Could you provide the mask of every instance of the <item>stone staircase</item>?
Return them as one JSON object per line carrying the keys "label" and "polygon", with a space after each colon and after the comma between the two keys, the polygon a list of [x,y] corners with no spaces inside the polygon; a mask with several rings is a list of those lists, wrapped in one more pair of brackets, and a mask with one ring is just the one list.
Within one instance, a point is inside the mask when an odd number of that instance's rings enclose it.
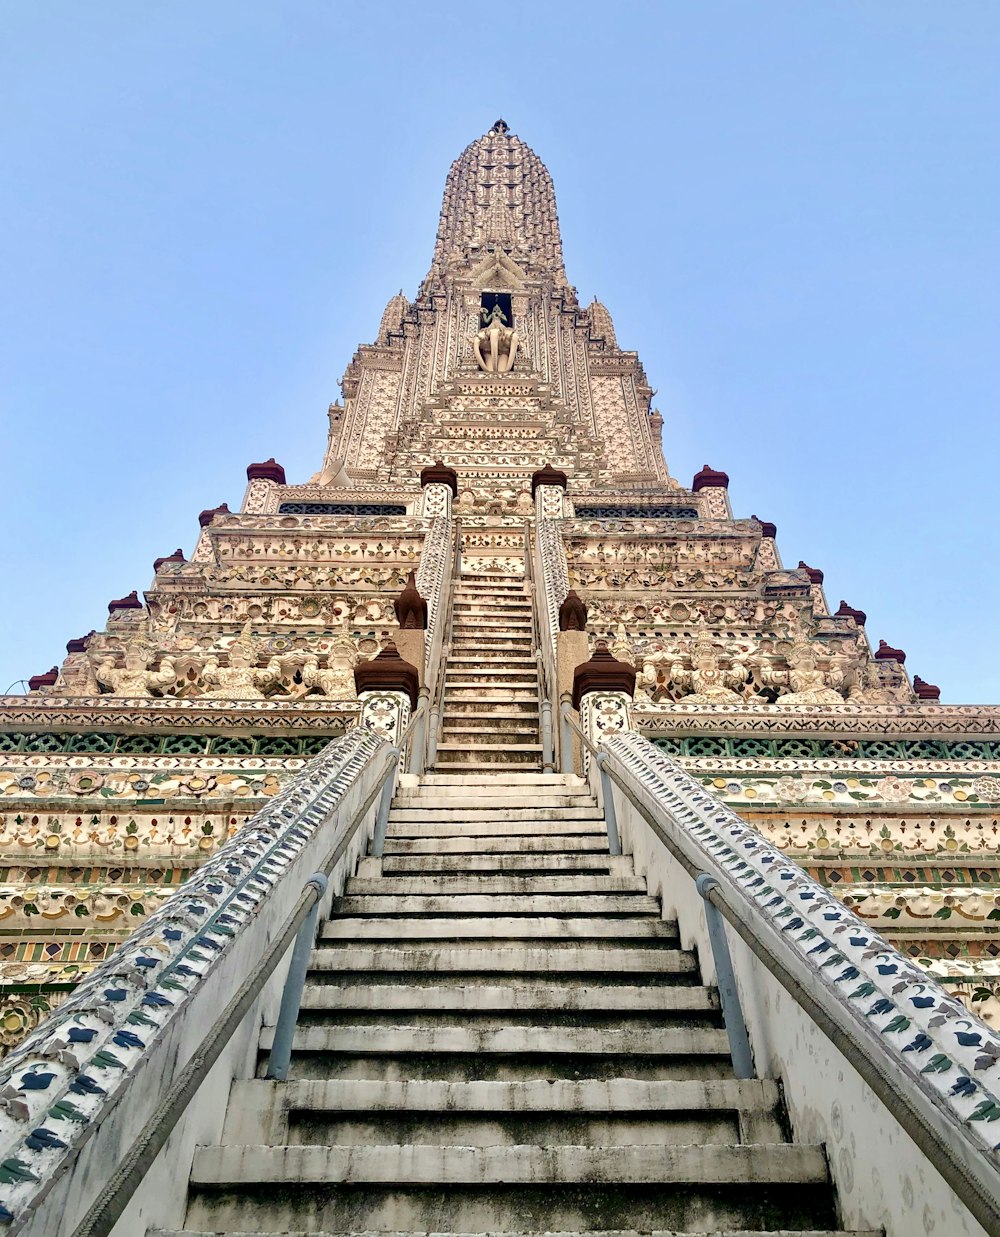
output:
{"label": "stone staircase", "polygon": [[[609,856],[603,819],[584,781],[571,776],[506,772],[492,774],[404,776],[393,804],[383,862],[367,858],[322,928],[303,999],[288,1082],[242,1081],[233,1086],[221,1145],[199,1148],[193,1165],[185,1233],[190,1234],[512,1234],[585,1234],[589,1237],[637,1237],[637,1233],[787,1234],[831,1237],[837,1223],[823,1148],[790,1142],[777,1082],[733,1078],[715,990],[702,986],[696,956],[680,948],[675,931],[626,859]],[[271,1036],[266,1028],[260,1044],[262,1075]]]}
{"label": "stone staircase", "polygon": [[539,732],[539,684],[532,639],[532,603],[523,577],[492,574],[462,575],[454,582],[451,649],[446,660],[441,729],[435,768],[440,772],[460,774],[497,769],[498,764],[531,772],[541,769],[542,750]]}

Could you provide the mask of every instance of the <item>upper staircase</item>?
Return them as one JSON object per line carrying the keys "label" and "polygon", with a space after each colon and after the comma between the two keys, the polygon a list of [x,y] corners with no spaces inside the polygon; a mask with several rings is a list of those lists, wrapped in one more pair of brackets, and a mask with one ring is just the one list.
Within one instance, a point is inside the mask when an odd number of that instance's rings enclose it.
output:
{"label": "upper staircase", "polygon": [[[367,859],[335,904],[314,951],[294,1042],[289,1082],[237,1081],[233,1087],[221,1145],[199,1148],[193,1164],[185,1234],[211,1234],[578,1234],[635,1237],[637,1233],[792,1234],[826,1237],[840,1231],[823,1148],[790,1140],[778,1082],[734,1078],[716,992],[701,982],[697,956],[685,950],[628,859],[610,856],[602,814],[582,778],[511,771],[491,774],[404,776],[391,810],[383,861]],[[262,1075],[272,1032],[266,1028],[259,1044]]]}
{"label": "upper staircase", "polygon": [[501,765],[528,772],[541,770],[542,752],[539,730],[539,681],[533,649],[532,603],[523,577],[488,574],[463,574],[455,579],[452,594],[452,622],[450,648],[445,662],[441,734],[437,747],[437,769],[443,773],[466,773],[495,770]]}

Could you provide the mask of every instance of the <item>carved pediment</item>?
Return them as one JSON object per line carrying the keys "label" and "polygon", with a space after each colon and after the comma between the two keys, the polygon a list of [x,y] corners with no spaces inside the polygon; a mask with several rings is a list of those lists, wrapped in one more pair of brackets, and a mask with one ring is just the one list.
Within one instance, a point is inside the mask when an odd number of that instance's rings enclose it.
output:
{"label": "carved pediment", "polygon": [[526,289],[526,274],[516,262],[501,249],[497,249],[491,252],[487,252],[472,269],[469,274],[472,285],[480,291],[485,289],[522,291]]}

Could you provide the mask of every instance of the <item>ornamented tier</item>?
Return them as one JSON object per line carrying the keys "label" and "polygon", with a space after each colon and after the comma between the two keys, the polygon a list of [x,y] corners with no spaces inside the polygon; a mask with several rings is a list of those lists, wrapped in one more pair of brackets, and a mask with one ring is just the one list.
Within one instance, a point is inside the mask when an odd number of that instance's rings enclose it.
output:
{"label": "ornamented tier", "polygon": [[391,297],[372,341],[357,348],[329,414],[329,442],[315,475],[290,483],[275,459],[249,465],[243,502],[206,507],[199,517],[192,551],[156,558],[151,586],[110,603],[106,628],[69,641],[62,664],[32,680],[32,692],[0,702],[0,847],[2,851],[0,978],[9,984],[0,1016],[0,1043],[11,1045],[332,738],[360,724],[392,736],[406,711],[398,689],[358,688],[397,672],[395,655],[357,671],[394,641],[410,692],[436,691],[436,770],[446,773],[507,766],[539,770],[546,755],[542,720],[601,641],[636,673],[635,697],[608,710],[646,735],[899,945],[992,1018],[1000,975],[995,840],[1000,799],[1000,713],[940,704],[938,688],[908,674],[902,649],[869,643],[865,612],[843,602],[831,612],[819,568],[782,565],[773,523],[731,511],[726,472],[705,465],[686,487],[669,475],[661,442],[662,419],[637,354],[620,348],[609,309],[596,299],[584,308],[566,277],[552,179],[538,157],[501,121],[464,150],[448,172],[431,269],[415,294]]}

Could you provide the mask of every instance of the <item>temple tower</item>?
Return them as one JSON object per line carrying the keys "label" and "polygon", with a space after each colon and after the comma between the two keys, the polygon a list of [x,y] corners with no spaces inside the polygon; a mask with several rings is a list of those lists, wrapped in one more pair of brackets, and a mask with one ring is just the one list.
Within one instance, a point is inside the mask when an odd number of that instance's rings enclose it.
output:
{"label": "temple tower", "polygon": [[996,709],[940,704],[938,689],[907,672],[904,652],[882,640],[872,647],[861,608],[829,604],[820,568],[782,563],[772,522],[730,509],[727,473],[705,465],[687,486],[670,477],[662,449],[663,420],[637,354],[619,347],[610,310],[597,298],[584,308],[566,277],[552,179],[538,156],[499,119],[449,169],[431,267],[413,297],[396,293],[345,371],[341,399],[329,406],[329,444],[314,476],[290,483],[275,459],[249,465],[243,501],[205,506],[191,547],[155,558],[153,583],[110,602],[105,629],[69,641],[61,664],[31,680],[30,694],[0,701],[1,1042],[9,1048],[329,742],[361,725],[397,737],[424,693],[430,766],[442,773],[579,766],[580,754],[559,737],[562,696],[602,645],[636,672],[636,689],[589,723],[596,731],[626,725],[655,743],[918,962],[991,1017],[1000,959],[995,841],[1000,790],[1000,728]]}

